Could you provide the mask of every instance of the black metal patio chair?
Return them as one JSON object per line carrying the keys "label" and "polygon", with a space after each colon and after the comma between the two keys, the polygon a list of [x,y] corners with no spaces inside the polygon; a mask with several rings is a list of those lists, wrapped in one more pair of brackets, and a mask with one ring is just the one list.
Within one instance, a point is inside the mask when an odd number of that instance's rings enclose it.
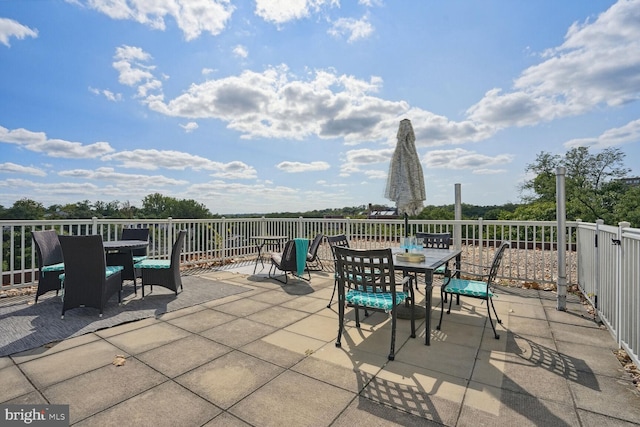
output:
{"label": "black metal patio chair", "polygon": [[[276,280],[284,284],[288,284],[288,276],[291,274],[299,278],[307,281],[311,280],[310,272],[306,266],[306,258],[307,250],[299,251],[297,247],[297,240],[304,240],[302,239],[293,239],[286,242],[282,253],[275,252],[271,254],[271,265],[267,276]],[[298,260],[298,256],[304,257],[304,265],[301,270]],[[279,275],[275,275],[277,270],[281,271],[283,274]],[[306,271],[307,277],[303,277]],[[280,279],[284,276],[284,280]]]}
{"label": "black metal patio chair", "polygon": [[[338,306],[339,328],[336,346],[341,348],[341,340],[344,327],[345,307],[349,306],[354,308],[355,314],[356,327],[360,328],[359,308],[364,308],[368,310],[383,312],[391,314],[391,339],[388,360],[394,360],[397,316],[397,308],[408,300],[410,309],[411,337],[415,339],[415,298],[412,283],[413,277],[408,275],[404,277],[401,283],[396,284],[392,252],[390,248],[384,249],[360,250],[336,246],[335,251],[338,282]],[[398,291],[397,286],[401,287]]]}
{"label": "black metal patio chair", "polygon": [[[493,285],[506,248],[510,246],[509,242],[503,241],[495,253],[491,265],[487,274],[480,274],[458,271],[451,272],[447,271],[441,290],[441,307],[440,320],[437,329],[441,329],[444,311],[445,294],[458,295],[479,299],[486,301],[488,315],[493,331],[495,339],[499,339],[499,335],[496,330],[491,314],[492,309],[498,324],[502,323],[498,316],[493,303]],[[450,299],[447,314],[450,314],[452,301]],[[475,277],[480,280],[467,279],[466,277]],[[459,277],[451,277],[455,275]]]}

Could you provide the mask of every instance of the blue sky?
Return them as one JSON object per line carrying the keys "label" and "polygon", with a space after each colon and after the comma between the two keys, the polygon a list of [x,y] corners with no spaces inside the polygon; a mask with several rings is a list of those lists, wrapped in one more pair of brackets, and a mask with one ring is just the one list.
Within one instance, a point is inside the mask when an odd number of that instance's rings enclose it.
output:
{"label": "blue sky", "polygon": [[518,202],[526,168],[541,150],[561,155],[574,146],[589,146],[592,154],[609,146],[622,149],[632,175],[640,175],[640,1],[570,0],[511,1],[507,0],[351,0],[227,1],[221,0],[0,0],[0,205],[8,207],[24,196],[48,205],[85,201],[121,201],[140,207],[145,196],[156,192],[181,199],[196,199],[217,214],[301,211],[376,203],[394,205],[384,197],[386,178],[400,120],[411,119],[425,176],[427,204],[453,204],[455,183],[461,183],[463,203],[488,205]]}

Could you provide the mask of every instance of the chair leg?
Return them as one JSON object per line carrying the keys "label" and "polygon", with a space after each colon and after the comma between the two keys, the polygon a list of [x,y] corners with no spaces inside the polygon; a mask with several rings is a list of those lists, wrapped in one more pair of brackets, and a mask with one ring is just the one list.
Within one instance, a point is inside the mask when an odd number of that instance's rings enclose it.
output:
{"label": "chair leg", "polygon": [[489,319],[493,330],[495,339],[499,339],[500,337],[496,330],[494,323],[491,316],[491,308],[493,308],[497,323],[501,323],[501,321],[499,318],[495,309],[495,307],[491,298],[490,297],[487,301],[487,307]]}
{"label": "chair leg", "polygon": [[354,306],[355,313],[356,327],[360,328],[359,308],[359,306],[358,305],[354,305],[353,308]]}
{"label": "chair leg", "polygon": [[330,308],[336,291],[337,285],[337,281],[334,281],[334,285],[332,294],[329,302],[327,306],[327,308]]}
{"label": "chair leg", "polygon": [[396,332],[397,314],[396,307],[394,307],[391,313],[392,317],[391,334],[391,341],[390,352],[388,358],[391,361],[395,359],[395,346]]}
{"label": "chair leg", "polygon": [[344,319],[345,303],[344,298],[339,295],[338,296],[338,307],[339,323],[339,327],[338,336],[335,345],[337,347],[341,347],[341,338],[344,327]]}

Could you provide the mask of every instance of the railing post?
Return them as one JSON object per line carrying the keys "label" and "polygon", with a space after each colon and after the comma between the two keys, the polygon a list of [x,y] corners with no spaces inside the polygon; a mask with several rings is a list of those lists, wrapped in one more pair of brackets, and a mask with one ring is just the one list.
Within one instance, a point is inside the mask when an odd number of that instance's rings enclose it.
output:
{"label": "railing post", "polygon": [[457,249],[461,249],[461,240],[462,242],[461,229],[462,212],[461,199],[461,184],[457,183],[454,185],[455,189],[455,209],[454,213],[456,222],[454,226],[454,247]]}
{"label": "railing post", "polygon": [[623,338],[626,332],[622,330],[622,325],[626,325],[629,319],[629,317],[623,324],[623,315],[622,292],[622,266],[624,257],[622,241],[622,236],[623,228],[631,227],[629,222],[619,222],[617,233],[617,241],[616,245],[617,247],[616,254],[617,258],[616,263],[616,274],[615,276],[616,284],[617,302],[618,326],[616,335],[618,346],[622,347]]}
{"label": "railing post", "polygon": [[566,210],[565,187],[565,177],[566,169],[563,167],[557,167],[556,172],[556,208],[557,230],[557,276],[556,280],[557,284],[557,310],[562,311],[566,311],[567,284],[566,281]]}
{"label": "railing post", "polygon": [[600,219],[596,220],[595,236],[594,247],[595,247],[594,254],[594,260],[593,260],[595,268],[594,267],[595,275],[595,288],[594,305],[597,311],[598,307],[598,299],[600,296],[600,280],[601,276],[600,271],[600,256],[599,251],[600,231],[600,227],[604,224],[604,220]]}
{"label": "railing post", "polygon": [[165,243],[165,253],[168,254],[168,258],[170,259],[170,249],[169,249],[172,245],[174,233],[173,217],[168,217],[168,236]]}
{"label": "railing post", "polygon": [[221,229],[220,227],[221,233],[221,263],[223,266],[226,265],[226,260],[227,252],[226,248],[227,234],[227,227],[226,218],[222,216]]}
{"label": "railing post", "polygon": [[[483,218],[479,216],[478,221],[478,236],[479,258],[479,264],[483,264],[484,262],[484,252],[485,254],[484,245],[484,231]],[[474,267],[477,268],[479,267]]]}
{"label": "railing post", "polygon": [[298,218],[298,226],[297,237],[302,238],[306,238],[303,227],[303,218],[304,217],[300,216]]}
{"label": "railing post", "polygon": [[94,235],[98,234],[98,222],[97,224],[98,218],[96,217],[92,217],[92,233],[90,233]]}

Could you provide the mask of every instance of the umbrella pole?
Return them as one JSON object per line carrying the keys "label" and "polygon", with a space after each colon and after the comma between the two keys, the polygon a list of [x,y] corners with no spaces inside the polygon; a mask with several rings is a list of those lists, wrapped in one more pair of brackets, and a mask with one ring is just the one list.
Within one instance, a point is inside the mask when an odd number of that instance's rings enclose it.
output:
{"label": "umbrella pole", "polygon": [[[408,226],[408,216],[407,212],[404,213],[405,229],[404,227],[405,234],[405,238],[408,238],[409,233]],[[409,252],[408,248],[405,248],[405,252]]]}

